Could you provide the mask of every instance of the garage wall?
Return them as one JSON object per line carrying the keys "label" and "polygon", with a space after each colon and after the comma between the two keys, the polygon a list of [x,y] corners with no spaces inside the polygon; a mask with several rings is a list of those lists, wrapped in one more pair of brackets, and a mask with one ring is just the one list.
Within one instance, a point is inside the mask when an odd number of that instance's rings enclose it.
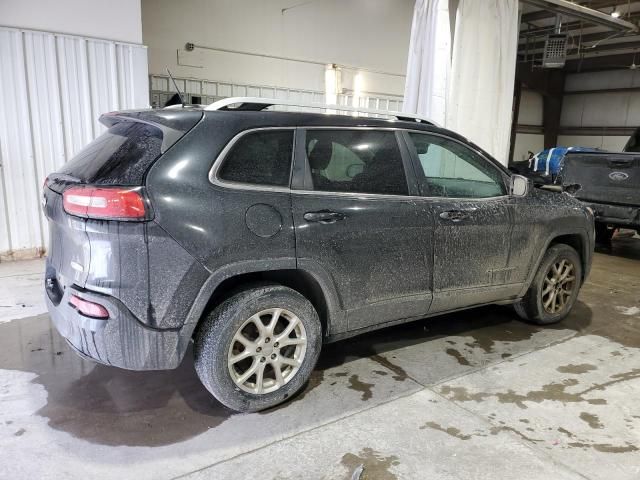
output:
{"label": "garage wall", "polygon": [[0,5],[0,25],[53,32],[80,35],[132,43],[142,43],[141,20],[141,9],[140,0],[7,0],[1,0]]}
{"label": "garage wall", "polygon": [[68,160],[81,148],[102,132],[104,128],[98,121],[99,114],[113,110],[148,106],[147,54],[144,46],[81,37],[0,27],[0,181],[0,260],[35,257],[42,252],[48,241],[47,225],[42,215],[40,203],[42,184],[47,174],[57,169]]}
{"label": "garage wall", "polygon": [[[566,145],[592,146],[606,149],[619,150],[624,146],[632,129],[640,126],[640,70],[618,70],[614,71],[593,72],[567,75],[561,120],[561,128],[565,133],[560,136],[559,143]],[[567,92],[601,91],[610,89],[627,89],[615,92],[571,93]]]}
{"label": "garage wall", "polygon": [[612,151],[621,151],[629,138],[628,136],[619,136],[601,135],[597,136],[591,135],[559,135],[558,140],[559,145],[564,146],[577,146],[597,148]]}
{"label": "garage wall", "polygon": [[[142,0],[143,41],[149,48],[149,73],[164,75],[166,66],[178,77],[251,85],[273,86],[324,92],[325,63],[334,63],[375,70],[361,73],[362,91],[403,95],[404,81],[414,0],[320,0],[308,2],[297,2],[289,0],[185,0],[178,2],[171,0]],[[184,50],[187,42],[209,47],[299,59],[303,62],[197,48],[191,52]],[[342,69],[342,88],[353,89],[356,70]]]}
{"label": "garage wall", "polygon": [[[518,124],[521,128],[532,131],[541,130],[543,121],[543,98],[540,93],[530,90],[523,89],[521,93],[519,112],[518,119]],[[544,145],[544,138],[542,133],[527,133],[520,131],[516,133],[513,161],[521,161],[528,158],[528,150],[536,153],[542,150]]]}

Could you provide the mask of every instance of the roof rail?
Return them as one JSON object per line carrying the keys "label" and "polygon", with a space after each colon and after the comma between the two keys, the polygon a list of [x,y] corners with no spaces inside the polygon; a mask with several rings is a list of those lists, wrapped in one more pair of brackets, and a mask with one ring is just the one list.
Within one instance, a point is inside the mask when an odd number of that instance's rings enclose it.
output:
{"label": "roof rail", "polygon": [[[420,122],[440,127],[440,125],[429,119],[415,114],[393,111],[380,110],[339,105],[315,103],[310,103],[288,100],[274,99],[254,97],[229,97],[210,104],[203,108],[207,111],[220,110],[249,111],[260,111],[272,106],[291,106],[296,107],[322,109],[326,111],[325,113],[332,113],[339,111],[377,115],[388,117],[393,117],[399,120]],[[238,105],[237,107],[229,108],[232,105]]]}

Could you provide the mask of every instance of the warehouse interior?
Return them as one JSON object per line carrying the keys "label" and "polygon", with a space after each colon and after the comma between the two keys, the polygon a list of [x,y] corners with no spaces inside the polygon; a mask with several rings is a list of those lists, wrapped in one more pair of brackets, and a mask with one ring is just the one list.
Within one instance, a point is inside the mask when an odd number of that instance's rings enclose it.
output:
{"label": "warehouse interior", "polygon": [[[638,479],[640,471],[640,273],[640,19],[640,1],[624,0],[117,0],[0,0],[0,478],[299,479]],[[45,287],[54,256],[101,246],[57,243],[61,228],[51,216],[50,175],[64,170],[84,148],[111,128],[100,115],[125,110],[161,112],[169,123],[184,110],[207,112],[207,106],[236,96],[237,113],[263,102],[255,118],[272,110],[295,114],[318,113],[342,126],[379,118],[389,122],[381,130],[399,129],[407,121],[449,131],[494,162],[504,174],[525,179],[525,194],[547,199],[535,205],[539,216],[566,197],[575,212],[587,208],[591,218],[582,255],[586,276],[566,318],[546,326],[522,320],[516,305],[524,296],[470,304],[369,329],[325,343],[305,384],[283,403],[252,413],[240,413],[214,397],[197,376],[196,346],[190,343],[176,368],[139,371],[102,364],[85,357],[52,321],[51,297]],[[493,260],[484,238],[503,235],[470,230],[446,230],[444,257],[428,252],[431,269],[442,265],[446,278]],[[514,220],[523,204],[511,185],[505,200],[511,209],[502,233],[523,243],[539,234]],[[98,270],[118,258],[139,266],[140,251],[127,251],[128,221],[103,221],[113,231],[126,232],[115,254],[93,261]],[[148,269],[160,276],[197,276],[196,269],[178,271],[178,256],[146,257]],[[390,292],[402,280],[379,265],[369,271],[385,280],[375,287]],[[582,168],[597,156],[609,169],[589,178]],[[211,294],[202,304],[203,318],[223,300]],[[512,239],[507,262],[529,254]],[[445,248],[465,241],[471,254],[460,257]],[[217,273],[193,252],[184,254],[216,278]],[[415,228],[392,237],[399,244],[418,237]],[[174,309],[192,312],[196,306],[172,299]],[[326,243],[327,250],[343,254],[352,247]],[[61,221],[68,229],[82,219],[69,214]],[[362,266],[346,262],[338,267],[344,275]],[[207,233],[212,246],[228,226]],[[241,289],[245,276],[227,280],[230,288]],[[315,303],[318,295],[285,283]],[[395,264],[410,263],[413,258],[394,253]],[[312,153],[295,142],[293,156]],[[368,252],[372,258],[383,248],[373,241]],[[128,285],[135,298],[152,294]],[[494,267],[490,265],[488,286],[496,287]],[[403,209],[381,222],[393,225]],[[163,225],[163,238],[180,238]],[[447,292],[450,303],[467,292]],[[175,180],[184,164],[166,174]],[[423,205],[410,194],[405,205]],[[217,179],[212,157],[209,180]],[[285,270],[302,268],[300,258]],[[574,157],[578,172],[568,176]],[[96,295],[110,291],[106,281]],[[597,200],[580,196],[597,191]],[[223,214],[233,215],[235,203]]]}

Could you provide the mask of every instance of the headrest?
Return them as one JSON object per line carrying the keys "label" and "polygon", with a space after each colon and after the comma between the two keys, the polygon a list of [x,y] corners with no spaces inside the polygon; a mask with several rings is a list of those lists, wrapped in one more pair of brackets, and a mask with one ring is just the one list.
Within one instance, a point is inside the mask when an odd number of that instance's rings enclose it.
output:
{"label": "headrest", "polygon": [[325,170],[331,161],[333,150],[333,143],[329,140],[318,140],[308,154],[309,165],[312,170]]}

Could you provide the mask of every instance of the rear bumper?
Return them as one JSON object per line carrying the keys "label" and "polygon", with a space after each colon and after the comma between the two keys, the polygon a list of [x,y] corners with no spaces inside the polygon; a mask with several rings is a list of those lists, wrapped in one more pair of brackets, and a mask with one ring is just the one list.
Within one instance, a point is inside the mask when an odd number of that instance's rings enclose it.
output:
{"label": "rear bumper", "polygon": [[624,226],[632,228],[640,228],[640,207],[634,206],[613,205],[583,201],[586,204],[593,209],[596,222],[604,223],[615,226]]}
{"label": "rear bumper", "polygon": [[[61,289],[64,293],[57,304],[55,295],[51,295],[45,287],[45,298],[50,315],[56,328],[74,350],[82,356],[103,364],[131,370],[151,370],[172,369],[178,366],[187,348],[189,339],[183,339],[179,330],[155,330],[141,324],[123,304],[113,297],[75,288],[70,285]],[[109,318],[105,320],[91,318],[83,315],[69,304],[69,298],[72,293],[84,299],[103,305],[109,311]],[[63,279],[57,278],[60,283],[64,283]]]}

